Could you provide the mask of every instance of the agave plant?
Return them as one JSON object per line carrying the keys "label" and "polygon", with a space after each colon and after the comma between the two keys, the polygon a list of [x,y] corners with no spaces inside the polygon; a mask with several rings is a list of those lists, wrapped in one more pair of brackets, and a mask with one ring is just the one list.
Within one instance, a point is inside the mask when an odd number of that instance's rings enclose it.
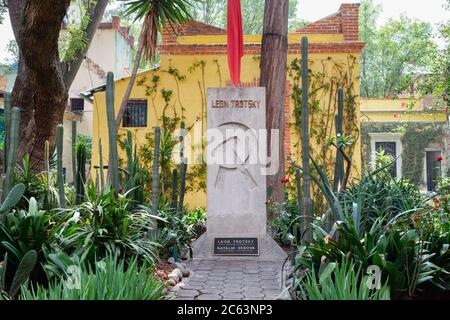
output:
{"label": "agave plant", "polygon": [[304,274],[301,278],[297,279],[294,287],[299,293],[300,298],[304,300],[390,300],[390,290],[387,281],[378,288],[369,286],[370,280],[368,275],[364,275],[361,267],[357,268],[353,262],[349,262],[344,259],[341,263],[331,262],[325,265],[322,265],[318,273],[313,269],[308,273]]}
{"label": "agave plant", "polygon": [[126,261],[116,255],[108,254],[104,259],[96,260],[94,267],[85,264],[81,264],[77,272],[71,274],[72,278],[68,278],[56,279],[50,282],[48,288],[38,285],[37,288],[23,286],[20,296],[20,300],[157,300],[164,299],[164,287],[163,283],[149,274],[150,268],[148,264],[139,265],[136,257]]}
{"label": "agave plant", "polygon": [[115,196],[114,192],[110,190],[98,195],[95,186],[91,183],[87,190],[85,202],[70,209],[62,209],[60,213],[66,217],[66,222],[60,225],[56,232],[60,241],[60,246],[68,252],[73,251],[81,256],[91,260],[97,257],[104,257],[109,250],[119,251],[121,256],[126,257],[135,255],[144,260],[152,262],[156,259],[159,245],[149,239],[147,235],[155,218],[150,213],[150,209],[144,206],[135,207],[128,194]]}

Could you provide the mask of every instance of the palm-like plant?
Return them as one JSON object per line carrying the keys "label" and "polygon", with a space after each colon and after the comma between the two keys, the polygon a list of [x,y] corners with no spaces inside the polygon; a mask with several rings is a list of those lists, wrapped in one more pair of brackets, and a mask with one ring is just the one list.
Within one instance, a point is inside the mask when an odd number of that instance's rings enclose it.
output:
{"label": "palm-like plant", "polygon": [[142,28],[139,38],[138,49],[136,53],[134,64],[130,79],[126,91],[124,95],[118,115],[116,119],[116,131],[120,127],[120,123],[123,117],[129,97],[135,81],[141,60],[143,55],[150,61],[154,60],[157,46],[158,34],[168,23],[175,33],[174,25],[182,23],[191,17],[188,8],[190,5],[187,0],[132,0],[125,3],[127,7],[125,15],[134,16],[134,21],[143,20]]}

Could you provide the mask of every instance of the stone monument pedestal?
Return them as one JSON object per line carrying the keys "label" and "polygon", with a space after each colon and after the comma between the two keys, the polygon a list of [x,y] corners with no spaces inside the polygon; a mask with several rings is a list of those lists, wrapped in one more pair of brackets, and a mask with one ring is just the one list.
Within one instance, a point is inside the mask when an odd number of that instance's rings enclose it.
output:
{"label": "stone monument pedestal", "polygon": [[206,233],[194,242],[193,247],[193,259],[219,259],[228,260],[232,259],[237,260],[247,260],[270,261],[281,261],[286,259],[287,255],[283,249],[276,243],[270,235],[266,234],[259,238],[259,255],[252,256],[238,255],[231,256],[227,255],[213,255],[213,248],[214,238],[210,236]]}
{"label": "stone monument pedestal", "polygon": [[[194,246],[194,259],[250,259],[275,261],[284,259],[288,256],[267,233],[266,184],[269,162],[267,158],[267,144],[265,88],[209,88],[207,96],[207,130],[206,134],[207,144],[206,151],[207,173],[207,233],[197,240]],[[272,163],[278,163],[277,159]]]}

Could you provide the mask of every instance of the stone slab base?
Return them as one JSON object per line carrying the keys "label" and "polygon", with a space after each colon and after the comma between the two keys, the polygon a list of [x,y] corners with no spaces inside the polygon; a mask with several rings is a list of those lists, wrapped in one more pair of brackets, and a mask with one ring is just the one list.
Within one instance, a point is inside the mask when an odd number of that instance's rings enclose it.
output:
{"label": "stone slab base", "polygon": [[272,237],[267,234],[259,238],[260,256],[218,256],[212,255],[213,249],[213,239],[206,234],[204,234],[198,239],[193,243],[193,259],[208,259],[239,260],[247,260],[270,261],[279,261],[287,259],[287,254],[283,250],[272,238]]}

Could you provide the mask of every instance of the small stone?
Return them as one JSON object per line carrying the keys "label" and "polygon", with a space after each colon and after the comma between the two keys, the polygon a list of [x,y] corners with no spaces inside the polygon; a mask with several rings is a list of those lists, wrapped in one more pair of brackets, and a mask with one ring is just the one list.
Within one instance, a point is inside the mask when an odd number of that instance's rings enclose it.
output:
{"label": "small stone", "polygon": [[182,274],[182,277],[189,277],[190,273],[190,272],[186,267],[185,265],[181,263],[175,262],[175,264],[174,264],[176,268],[180,270]]}
{"label": "small stone", "polygon": [[167,280],[167,284],[171,286],[175,286],[177,283],[177,281],[173,278],[168,277],[170,278]]}
{"label": "small stone", "polygon": [[173,257],[169,257],[171,258],[168,258],[167,262],[170,264],[174,264],[175,263],[175,259]]}
{"label": "small stone", "polygon": [[168,278],[173,278],[178,280],[177,282],[182,279],[183,276],[181,271],[179,271],[181,270],[177,268],[173,270],[168,276]]}

